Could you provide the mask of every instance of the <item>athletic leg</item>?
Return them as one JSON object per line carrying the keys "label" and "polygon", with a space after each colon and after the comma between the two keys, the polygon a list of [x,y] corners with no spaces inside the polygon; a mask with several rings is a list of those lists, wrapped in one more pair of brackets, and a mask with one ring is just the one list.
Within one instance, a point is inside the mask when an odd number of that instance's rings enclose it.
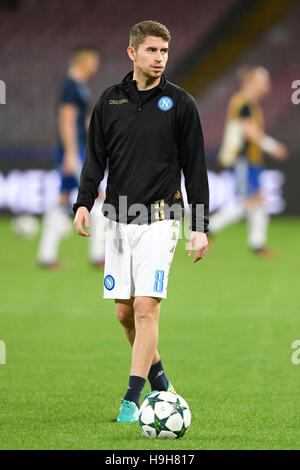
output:
{"label": "athletic leg", "polygon": [[226,204],[213,214],[210,218],[210,225],[209,223],[211,233],[216,233],[220,231],[226,227],[242,219],[245,215],[245,205],[244,201],[247,193],[248,171],[248,163],[246,158],[240,156],[234,165],[233,172],[235,184],[236,199]]}
{"label": "athletic leg", "polygon": [[72,224],[66,208],[69,201],[69,192],[61,192],[58,204],[44,214],[38,253],[38,262],[45,266],[54,266],[58,261],[58,253],[61,240],[68,234],[72,232]]}
{"label": "athletic leg", "polygon": [[247,209],[248,235],[248,242],[251,249],[255,251],[259,251],[265,247],[267,239],[267,232],[269,221],[269,217],[265,208],[263,204],[257,204]]}
{"label": "athletic leg", "polygon": [[[131,278],[131,296],[135,298],[129,302],[117,302],[117,315],[124,328],[125,333],[132,347],[132,359],[128,390],[123,399],[118,421],[129,422],[136,422],[140,399],[148,374],[152,390],[157,388],[154,384],[165,377],[157,350],[158,336],[158,325],[160,310],[160,299],[166,297],[167,284],[169,271],[177,241],[179,228],[178,222],[168,220],[149,226],[126,226],[126,232],[129,238],[123,238],[123,246],[127,239],[132,253],[130,270]],[[169,383],[166,378],[166,383],[159,390],[165,390],[169,388]],[[146,258],[145,253],[150,253]]]}
{"label": "athletic leg", "polygon": [[142,377],[147,378],[156,350],[157,352],[158,336],[158,329],[160,309],[160,299],[145,297],[137,297],[134,301],[135,332],[136,331],[132,354],[131,375],[136,375]]}
{"label": "athletic leg", "polygon": [[[134,298],[129,299],[131,300],[115,300],[116,306],[116,312],[118,319],[122,326],[124,330],[125,335],[127,338],[131,346],[133,346],[135,338],[135,324],[133,304]],[[160,357],[158,351],[156,350],[152,360],[152,365],[157,365],[160,361]]]}
{"label": "athletic leg", "polygon": [[216,233],[220,231],[226,227],[240,220],[244,217],[245,211],[245,207],[244,202],[242,198],[239,198],[229,203],[224,206],[219,210],[212,215],[210,219],[210,233]]}
{"label": "athletic leg", "polygon": [[266,248],[267,237],[267,233],[269,222],[269,214],[268,214],[264,204],[264,199],[261,187],[261,176],[263,169],[259,166],[249,165],[248,178],[248,196],[246,200],[246,208],[247,206],[246,214],[248,225],[248,243],[251,249],[262,257],[270,258],[275,256],[275,251],[267,247]]}
{"label": "athletic leg", "polygon": [[127,300],[115,300],[116,308],[116,314],[118,319],[124,330],[125,335],[132,347],[133,346],[135,337],[135,328],[134,315],[133,304],[134,298]]}
{"label": "athletic leg", "polygon": [[133,302],[135,329],[135,336],[132,351],[132,357],[129,384],[124,400],[128,402],[134,402],[139,407],[140,398],[153,360],[154,355],[157,349],[158,339],[158,327],[160,308],[160,299],[145,297],[137,297]]}

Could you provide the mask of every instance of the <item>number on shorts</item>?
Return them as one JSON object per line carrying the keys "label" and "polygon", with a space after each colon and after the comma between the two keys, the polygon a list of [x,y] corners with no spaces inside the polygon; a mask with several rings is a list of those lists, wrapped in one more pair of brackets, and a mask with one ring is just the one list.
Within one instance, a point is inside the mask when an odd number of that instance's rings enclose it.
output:
{"label": "number on shorts", "polygon": [[155,273],[154,291],[155,292],[160,293],[164,290],[163,289],[164,271],[160,270],[157,270]]}

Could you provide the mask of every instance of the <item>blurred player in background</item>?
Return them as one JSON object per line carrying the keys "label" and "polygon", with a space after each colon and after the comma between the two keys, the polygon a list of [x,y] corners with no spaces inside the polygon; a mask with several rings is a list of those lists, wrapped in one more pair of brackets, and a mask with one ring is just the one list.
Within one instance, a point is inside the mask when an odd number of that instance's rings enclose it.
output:
{"label": "blurred player in background", "polygon": [[269,217],[265,207],[261,184],[261,174],[263,170],[263,152],[275,159],[281,161],[287,158],[287,150],[285,146],[264,133],[264,125],[263,114],[259,101],[270,92],[271,82],[269,73],[264,67],[258,66],[242,67],[238,72],[238,77],[241,83],[240,90],[232,96],[228,108],[223,142],[219,155],[219,161],[222,167],[230,168],[234,174],[237,198],[217,211],[210,219],[210,233],[216,233],[234,222],[246,217],[248,224],[248,243],[252,251],[263,257],[271,257],[275,252],[266,246]]}
{"label": "blurred player in background", "polygon": [[[61,239],[73,231],[69,215],[70,211],[70,192],[78,187],[81,168],[84,158],[86,144],[87,130],[89,122],[90,102],[90,92],[87,83],[94,75],[98,69],[99,63],[99,53],[92,46],[78,46],[73,50],[67,76],[63,82],[60,89],[57,108],[58,143],[55,156],[58,170],[61,178],[60,193],[58,204],[44,215],[38,255],[38,261],[42,266],[52,268],[59,267],[58,252]],[[94,265],[104,266],[104,235],[99,232],[103,231],[104,221],[100,207],[105,196],[100,190],[99,196],[91,216],[92,234],[90,244],[90,259]]]}

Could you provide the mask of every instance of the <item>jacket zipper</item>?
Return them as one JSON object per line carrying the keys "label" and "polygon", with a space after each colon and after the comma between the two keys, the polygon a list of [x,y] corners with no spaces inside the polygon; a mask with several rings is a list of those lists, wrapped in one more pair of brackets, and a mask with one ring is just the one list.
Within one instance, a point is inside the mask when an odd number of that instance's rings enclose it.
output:
{"label": "jacket zipper", "polygon": [[[131,95],[137,103],[138,105],[138,112],[142,112],[143,108],[140,100],[139,95],[137,90],[131,91],[128,90]],[[159,93],[160,89],[159,87],[155,92],[149,95],[145,101],[144,104],[151,98],[155,95]]]}

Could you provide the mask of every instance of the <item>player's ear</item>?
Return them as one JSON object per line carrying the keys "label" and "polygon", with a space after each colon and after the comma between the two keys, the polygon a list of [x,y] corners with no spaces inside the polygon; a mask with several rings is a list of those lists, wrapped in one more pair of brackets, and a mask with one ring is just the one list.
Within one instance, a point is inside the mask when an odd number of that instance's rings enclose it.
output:
{"label": "player's ear", "polygon": [[136,57],[136,50],[131,46],[130,45],[127,49],[127,52],[130,59],[134,62]]}

